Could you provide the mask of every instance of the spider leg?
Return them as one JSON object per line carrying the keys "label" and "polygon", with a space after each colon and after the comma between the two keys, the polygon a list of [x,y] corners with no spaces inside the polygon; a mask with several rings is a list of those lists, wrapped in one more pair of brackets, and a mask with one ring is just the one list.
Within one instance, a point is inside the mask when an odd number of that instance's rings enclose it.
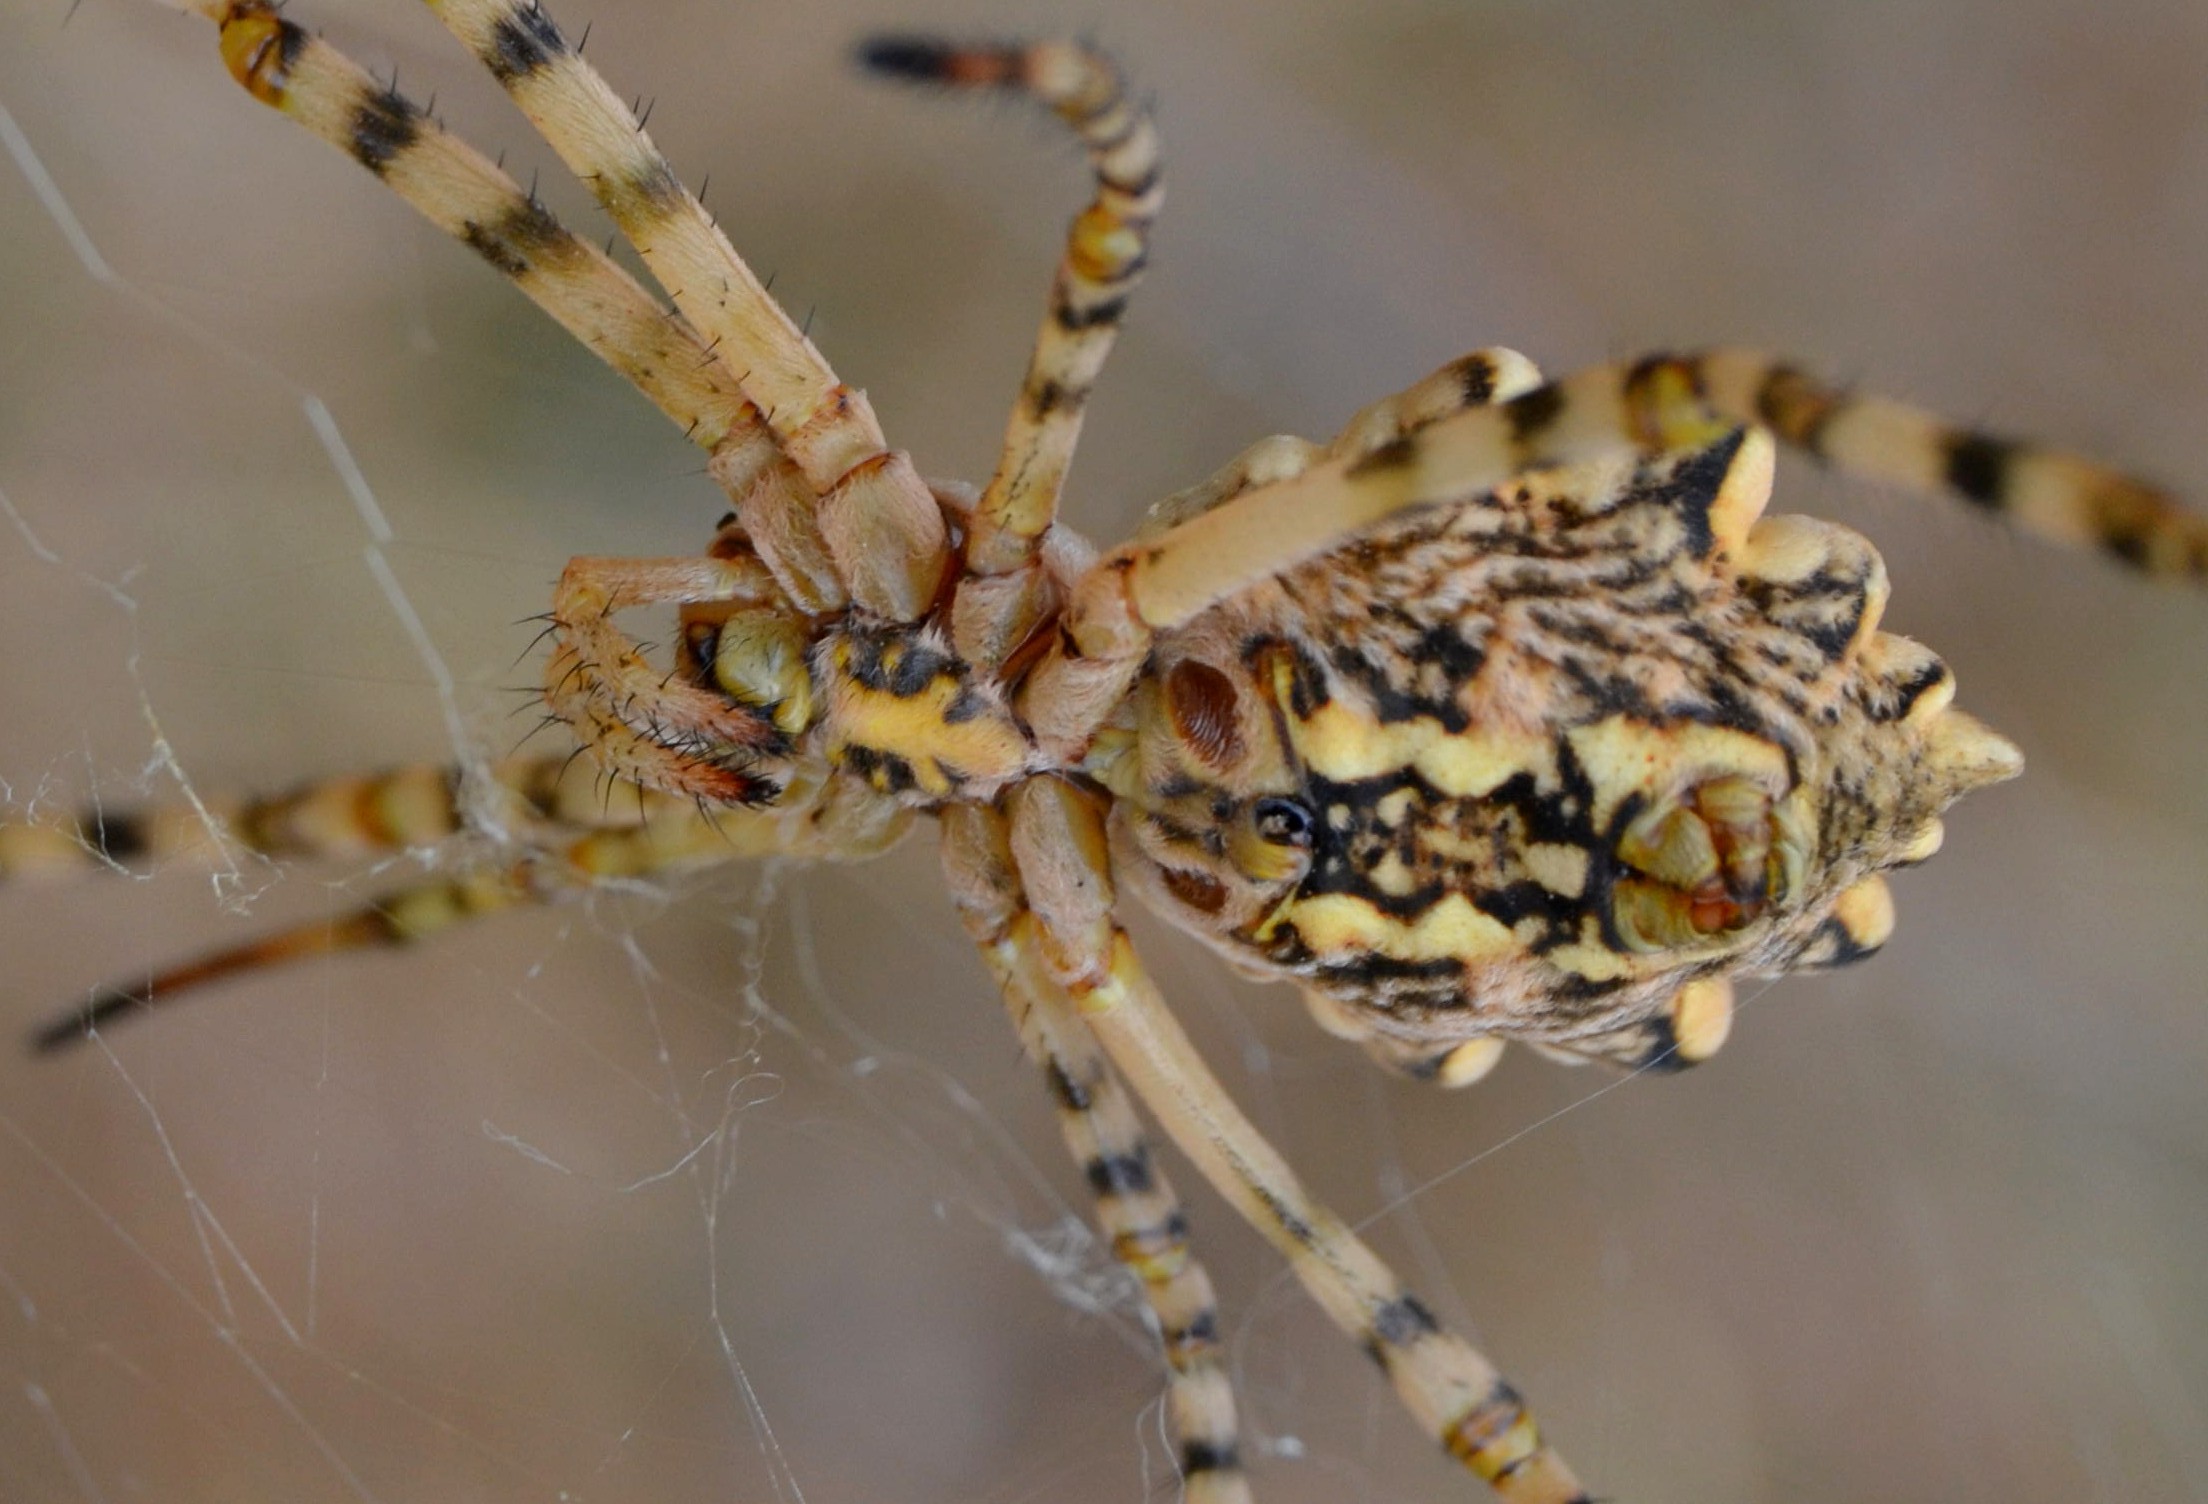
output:
{"label": "spider leg", "polygon": [[587,185],[773,429],[783,449],[818,497],[818,528],[854,600],[880,617],[915,621],[931,606],[949,560],[946,529],[939,506],[903,452],[890,452],[864,394],[843,384],[676,176],[632,112],[579,55],[536,0],[427,0],[434,12],[491,72],[574,174]]}
{"label": "spider leg", "polygon": [[1085,1018],[1143,1100],[1221,1193],[1284,1255],[1306,1289],[1341,1329],[1375,1355],[1412,1417],[1454,1457],[1514,1504],[1583,1504],[1589,1498],[1563,1459],[1547,1444],[1518,1390],[1474,1347],[1441,1327],[1432,1313],[1344,1223],[1310,1198],[1286,1164],[1239,1111],[1194,1050],[1142,968],[1124,932],[1115,932],[1107,962],[1087,984],[1071,984]]}
{"label": "spider leg", "polygon": [[[2075,456],[1979,434],[1886,399],[1843,397],[1767,356],[1737,350],[1595,367],[1494,405],[1459,412],[1358,458],[1337,459],[1193,519],[1141,550],[1122,550],[1137,615],[1152,627],[1177,625],[1218,600],[1329,548],[1349,534],[1403,510],[1474,497],[1529,469],[1703,447],[1740,428],[1763,426],[1849,474],[1923,493],[1952,495],[2008,516],[2020,529],[2061,542],[2097,546],[2152,574],[2208,579],[2208,523],[2144,483]],[[1737,546],[1741,536],[1721,533],[1720,544]],[[1753,519],[1729,519],[1737,530]]]}
{"label": "spider leg", "polygon": [[1022,387],[1010,417],[996,470],[977,508],[966,549],[968,565],[981,575],[1013,574],[1034,564],[1041,537],[1052,524],[1089,395],[1116,336],[1129,296],[1147,261],[1150,233],[1164,195],[1159,139],[1148,109],[1130,99],[1112,61],[1087,47],[1065,42],[964,47],[924,38],[890,37],[869,42],[859,50],[862,64],[882,74],[964,88],[1000,88],[1022,91],[1050,108],[1079,136],[1097,182],[1093,200],[1073,221]]}
{"label": "spider leg", "polygon": [[596,248],[576,237],[489,160],[449,132],[420,106],[381,83],[339,50],[278,15],[273,5],[256,0],[186,0],[189,9],[218,24],[225,61],[241,86],[365,166],[435,226],[472,248],[709,451],[734,438],[767,436],[763,423],[703,338]]}
{"label": "spider leg", "polygon": [[586,741],[600,767],[618,779],[722,804],[741,805],[772,799],[787,742],[771,720],[754,709],[653,666],[612,620],[615,612],[638,605],[723,602],[761,606],[776,602],[776,584],[756,559],[686,556],[666,559],[577,558],[570,561],[556,586],[550,614],[554,647],[545,664],[546,708]]}
{"label": "spider leg", "polygon": [[[1296,436],[1276,435],[1256,442],[1202,483],[1165,498],[1153,507],[1133,540],[1115,559],[1162,546],[1181,527],[1254,490],[1267,492],[1324,464],[1351,465],[1452,414],[1521,396],[1541,385],[1540,372],[1528,358],[1505,347],[1490,347],[1454,360],[1402,391],[1360,410],[1330,444],[1322,446]],[[1109,562],[1083,579],[1065,622],[1078,635],[1055,643],[1022,686],[1019,707],[1041,746],[1062,761],[1077,759],[1100,724],[1122,700],[1149,649],[1150,625],[1129,617],[1122,580]]]}
{"label": "spider leg", "polygon": [[[138,872],[185,863],[209,867],[223,865],[231,845],[260,856],[315,859],[351,859],[434,845],[460,832],[458,770],[439,765],[417,765],[386,772],[332,778],[250,801],[157,806],[146,810],[91,808],[73,817],[0,824],[0,881],[47,881],[94,871]],[[523,807],[541,804],[559,783],[564,757],[520,759],[495,769],[493,782],[500,793]]]}
{"label": "spider leg", "polygon": [[1098,1219],[1117,1260],[1138,1278],[1157,1326],[1169,1372],[1168,1413],[1185,1495],[1192,1504],[1248,1504],[1250,1489],[1239,1458],[1237,1413],[1212,1284],[1189,1245],[1188,1226],[1175,1193],[1154,1160],[1124,1088],[1045,964],[1034,915],[1025,907],[1002,813],[970,804],[944,811],[943,855],[947,880],[961,916],[999,987],[1029,1056],[1041,1067],[1058,1109],[1064,1138],[1095,1194]]}
{"label": "spider leg", "polygon": [[1356,412],[1324,450],[1327,459],[1359,459],[1460,411],[1510,400],[1538,388],[1544,379],[1533,361],[1515,350],[1500,346],[1483,348],[1447,363],[1404,390],[1381,399]]}
{"label": "spider leg", "polygon": [[808,611],[832,611],[846,600],[820,535],[810,490],[710,342],[598,249],[573,234],[493,163],[448,131],[425,109],[376,79],[341,51],[281,17],[269,0],[183,0],[188,7],[217,24],[229,70],[245,89],[362,164],[439,229],[471,248],[598,357],[625,377],[712,457],[708,469],[730,498],[753,541],[793,601]]}
{"label": "spider leg", "polygon": [[166,968],[143,982],[105,987],[35,1031],[33,1046],[47,1052],[77,1041],[94,1028],[208,985],[302,959],[356,949],[410,944],[468,920],[517,906],[548,904],[611,883],[700,870],[740,859],[779,855],[835,860],[869,857],[892,845],[910,827],[910,813],[845,779],[794,786],[770,809],[707,807],[676,795],[631,787],[610,796],[603,778],[568,755],[513,759],[492,769],[486,792],[473,799],[457,768],[431,765],[328,779],[278,795],[217,807],[215,828],[198,808],[166,807],[143,812],[100,810],[69,821],[0,824],[0,880],[49,879],[92,871],[137,871],[180,864],[220,867],[234,847],[259,856],[304,860],[350,860],[432,850],[474,829],[521,855],[466,864],[459,874],[400,886],[347,914],[315,920]]}
{"label": "spider leg", "polygon": [[1562,1459],[1544,1442],[1520,1395],[1482,1354],[1451,1332],[1338,1217],[1314,1201],[1286,1163],[1241,1112],[1181,1031],[1112,915],[1114,894],[1100,801],[1061,779],[1031,779],[1009,795],[1009,853],[1022,882],[1045,960],[1111,1059],[1176,1144],[1241,1215],[1286,1257],[1294,1273],[1328,1316],[1380,1363],[1413,1419],[1512,1504],[1587,1504],[1588,1497]]}
{"label": "spider leg", "polygon": [[109,1024],[169,1002],[203,986],[304,959],[370,947],[406,945],[470,918],[538,900],[525,869],[486,871],[402,887],[344,915],[310,921],[167,968],[136,984],[98,986],[82,1004],[38,1027],[29,1039],[35,1053],[52,1053],[91,1037]]}
{"label": "spider leg", "polygon": [[[1471,500],[1529,470],[1702,448],[1744,428],[1765,428],[1850,474],[1924,493],[1951,495],[2005,516],[2023,531],[2074,545],[2095,546],[2152,575],[2208,582],[2208,522],[2154,487],[2080,457],[1981,434],[1885,399],[1846,397],[1759,353],[1725,350],[1595,367],[1498,402],[1444,416],[1365,453],[1327,459],[1281,481],[1242,493],[1108,555],[1074,590],[1060,640],[1032,675],[1019,707],[1050,749],[1079,751],[1147,653],[1153,634],[1336,546],[1365,527],[1418,507]],[[1709,519],[1717,547],[1736,553],[1755,518],[1745,513]]]}
{"label": "spider leg", "polygon": [[1167,497],[1149,510],[1137,535],[1142,541],[1160,537],[1176,525],[1249,491],[1289,480],[1328,460],[1357,460],[1440,419],[1469,408],[1509,400],[1541,385],[1542,377],[1531,359],[1505,347],[1488,347],[1450,362],[1399,393],[1380,399],[1357,412],[1329,444],[1321,445],[1292,435],[1275,435],[1257,442],[1199,484]]}
{"label": "spider leg", "polygon": [[319,780],[269,797],[134,809],[96,808],[71,818],[0,822],[0,882],[51,882],[99,872],[143,875],[181,865],[215,870],[239,853],[295,861],[365,860],[406,852],[426,852],[473,829],[498,845],[517,845],[554,858],[581,883],[637,877],[723,859],[782,855],[829,861],[879,854],[910,828],[909,811],[873,797],[854,780],[812,778],[791,784],[771,808],[700,807],[687,796],[616,785],[571,753],[513,758],[493,766],[480,789],[450,765],[427,764]]}
{"label": "spider leg", "polygon": [[[1915,493],[1948,495],[1995,514],[2022,532],[2074,547],[2097,549],[2150,576],[2208,584],[2208,521],[2157,487],[2080,456],[1964,427],[1912,406],[1825,386],[1796,368],[1751,351],[1721,350],[1677,360],[1666,380],[1690,385],[1731,416],[1753,418],[1799,449],[1841,472]],[[1751,408],[1744,413],[1741,397],[1752,391]]]}

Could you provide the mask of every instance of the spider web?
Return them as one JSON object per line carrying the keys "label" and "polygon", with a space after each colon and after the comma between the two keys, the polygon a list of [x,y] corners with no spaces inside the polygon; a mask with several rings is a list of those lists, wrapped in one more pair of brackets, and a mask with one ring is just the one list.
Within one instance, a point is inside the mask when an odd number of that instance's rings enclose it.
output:
{"label": "spider web", "polygon": [[[475,925],[427,950],[306,965],[210,995],[67,1062],[0,1058],[0,1499],[1125,1499],[1174,1496],[1146,1334],[1093,1240],[1054,1126],[915,843],[866,868],[756,868]],[[2035,776],[1958,814],[1949,855],[1901,884],[1903,934],[1874,968],[1757,996],[1725,1058],[1687,1081],[1622,1085],[1518,1059],[1469,1097],[1404,1089],[1152,925],[1141,930],[1168,994],[1258,1121],[1445,1315],[1489,1344],[1599,1486],[1620,1498],[2208,1497],[2208,1274],[2204,1274],[2208,712],[2202,603],[1793,474],[1793,507],[1858,521],[1888,549],[1897,626],[1943,648],[1975,708],[2027,745]],[[2060,5],[1770,6],[1752,29],[1723,7],[1374,7],[1356,25],[1308,3],[1116,9],[1110,37],[1161,97],[1175,180],[1159,261],[1094,414],[1075,518],[1100,538],[1263,431],[1315,432],[1470,345],[1506,338],[1560,368],[1660,344],[1732,336],[1785,347],[1959,411],[2111,452],[2208,494],[2191,434],[2208,392],[2197,272],[2208,244],[2207,38],[2183,6],[2139,0],[2085,33]],[[506,752],[529,617],[568,554],[691,551],[720,509],[693,456],[616,380],[349,166],[227,85],[203,26],[114,0],[0,11],[0,704],[0,782],[9,808],[187,799],[383,765]],[[751,15],[659,3],[602,25],[590,52],[623,85],[661,93],[653,128],[791,305],[931,474],[983,472],[1033,324],[1074,170],[1023,118],[871,92],[841,72],[840,47],[870,25],[1003,26],[986,8]],[[1178,1171],[1223,1294],[1264,1498],[1469,1498],[1263,1251]],[[149,963],[348,906],[422,871],[410,855],[369,873],[257,862],[0,894],[9,1027]],[[399,6],[326,20],[476,141],[549,160],[431,23]],[[1079,30],[1093,15],[1027,6],[1015,30]],[[554,206],[594,224],[548,165]]]}

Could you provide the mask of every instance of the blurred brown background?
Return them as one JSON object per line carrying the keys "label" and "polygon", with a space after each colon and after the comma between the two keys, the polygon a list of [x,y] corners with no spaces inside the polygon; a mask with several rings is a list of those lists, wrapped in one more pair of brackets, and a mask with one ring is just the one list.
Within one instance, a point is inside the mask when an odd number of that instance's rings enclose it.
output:
{"label": "blurred brown background", "polygon": [[[869,869],[736,874],[701,891],[500,920],[424,953],[309,966],[232,989],[66,1061],[0,1056],[0,1499],[1128,1501],[1174,1493],[1142,1332],[1068,1303],[1104,1266],[1063,1233],[1085,1202],[919,842]],[[1358,405],[1478,343],[1510,341],[1556,370],[1668,344],[1749,341],[1954,413],[2103,453],[2208,497],[2208,9],[2176,0],[1601,4],[1522,0],[743,6],[643,0],[597,9],[590,53],[621,90],[659,96],[651,128],[835,360],[929,473],[984,476],[1080,175],[1070,150],[1022,112],[869,87],[843,61],[869,29],[1097,33],[1157,95],[1174,199],[1076,474],[1075,518],[1102,538],[1266,431],[1327,433]],[[1758,994],[1718,1063],[1685,1079],[1622,1084],[1520,1058],[1465,1096],[1399,1086],[1173,937],[1153,935],[1158,971],[1253,1113],[1321,1188],[1512,1371],[1601,1494],[1623,1500],[2208,1499],[2208,602],[1795,468],[1784,504],[1862,525],[1888,551],[1896,626],[1945,651],[1973,708],[2026,746],[2032,774],[1959,810],[1945,856],[1901,881],[1902,931],[1879,963]],[[0,164],[0,488],[24,524],[0,528],[0,777],[12,802],[175,795],[152,761],[156,725],[195,786],[226,790],[442,755],[450,740],[431,673],[375,581],[367,531],[302,404],[326,404],[392,528],[380,555],[423,620],[471,733],[504,751],[530,615],[567,554],[690,551],[719,505],[674,432],[472,259],[224,78],[206,26],[123,0],[0,0],[0,97],[117,280],[95,277],[16,168]],[[1222,1207],[1191,1197],[1232,1324],[1262,1496],[1273,1500],[1474,1498]],[[104,977],[351,902],[393,878],[257,869],[233,893],[194,873],[5,894],[0,1012],[10,1033]],[[550,157],[425,15],[387,0],[298,11],[521,168]]]}

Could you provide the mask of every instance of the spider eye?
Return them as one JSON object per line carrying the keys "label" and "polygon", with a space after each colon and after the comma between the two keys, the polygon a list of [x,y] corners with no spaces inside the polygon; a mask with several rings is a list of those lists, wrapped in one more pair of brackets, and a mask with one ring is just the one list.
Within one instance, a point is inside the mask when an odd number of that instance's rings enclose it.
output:
{"label": "spider eye", "polygon": [[1303,846],[1310,843],[1315,818],[1310,809],[1300,801],[1290,798],[1274,796],[1260,799],[1251,811],[1256,832],[1266,840],[1277,844]]}

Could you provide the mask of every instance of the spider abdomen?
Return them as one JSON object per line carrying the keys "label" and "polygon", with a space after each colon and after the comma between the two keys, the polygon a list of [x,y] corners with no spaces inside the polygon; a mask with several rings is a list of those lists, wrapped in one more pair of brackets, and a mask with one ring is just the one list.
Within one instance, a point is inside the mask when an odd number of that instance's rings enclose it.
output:
{"label": "spider abdomen", "polygon": [[[1113,777],[1126,864],[1159,908],[1250,968],[1303,982],[1323,1023],[1397,1064],[1426,1072],[1468,1041],[1501,1035],[1581,1054],[1638,1060],[1681,1052],[1683,1012],[1709,1013],[1722,980],[1865,955],[1885,938],[1892,912],[1864,886],[1923,846],[1950,799],[2015,770],[2013,748],[1947,706],[1953,679],[1921,647],[1876,631],[1888,585],[1875,550],[1846,528],[1760,513],[1772,477],[1769,440],[1739,431],[1709,447],[1658,461],[1543,470],[1467,503],[1409,514],[1210,611],[1173,636],[1138,695],[1136,751]],[[1286,800],[1309,813],[1286,841],[1257,831],[1258,805]]]}

